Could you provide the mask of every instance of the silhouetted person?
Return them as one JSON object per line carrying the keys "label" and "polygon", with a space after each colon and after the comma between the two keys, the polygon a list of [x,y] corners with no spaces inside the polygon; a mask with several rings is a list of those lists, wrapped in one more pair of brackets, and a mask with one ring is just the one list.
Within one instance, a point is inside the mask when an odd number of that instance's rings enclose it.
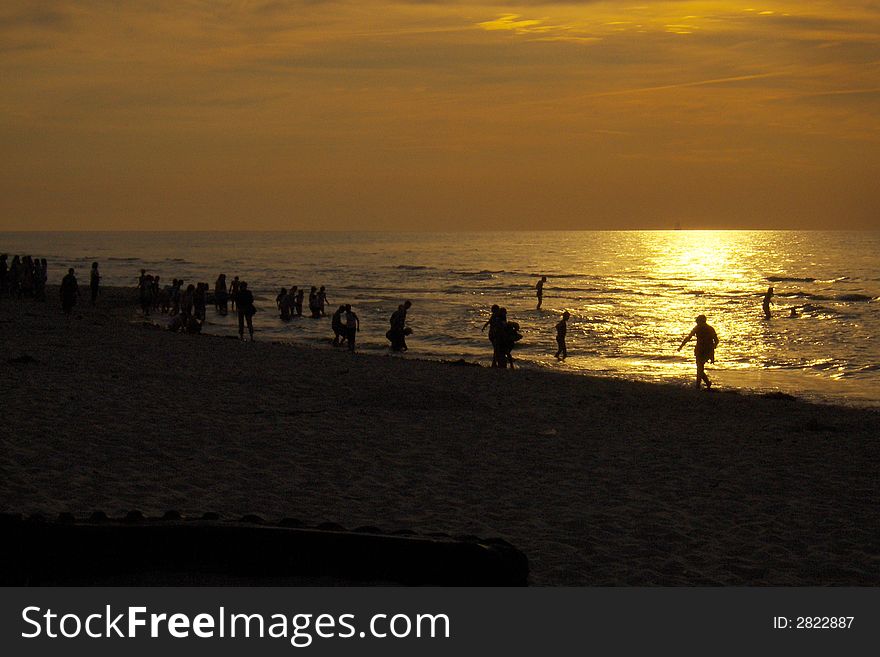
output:
{"label": "silhouetted person", "polygon": [[547,276],[542,276],[535,286],[536,291],[537,303],[536,309],[540,310],[542,306],[543,294],[543,287],[547,280]]}
{"label": "silhouetted person", "polygon": [[329,303],[329,301],[324,286],[321,286],[317,293],[317,303],[319,310],[320,315],[323,316],[325,315],[325,305]]}
{"label": "silhouetted person", "polygon": [[238,293],[235,300],[238,310],[238,337],[244,341],[244,326],[246,322],[252,342],[254,338],[254,316],[258,310],[254,306],[254,295],[248,288],[247,283],[242,281],[238,285]]}
{"label": "silhouetted person", "polygon": [[46,258],[38,259],[35,259],[35,297],[37,301],[46,301],[45,287],[48,281],[48,267]]}
{"label": "silhouetted person", "polygon": [[60,291],[60,295],[63,313],[69,318],[79,296],[79,290],[77,280],[75,276],[75,270],[69,267],[68,273],[62,280]]}
{"label": "silhouetted person", "polygon": [[174,278],[170,292],[171,310],[171,314],[176,316],[176,315],[180,314],[181,298],[181,288],[184,280]]}
{"label": "silhouetted person", "polygon": [[714,363],[714,351],[718,344],[719,340],[714,328],[707,324],[707,319],[705,315],[699,315],[696,319],[696,325],[684,339],[676,351],[680,351],[683,347],[692,337],[696,337],[696,343],[694,351],[697,369],[696,388],[700,389],[701,381],[705,382],[707,389],[711,388],[711,382],[705,372],[704,367],[707,361]]}
{"label": "silhouetted person", "polygon": [[798,311],[797,313],[796,307],[791,307],[790,311],[789,318],[798,318],[799,316]]}
{"label": "silhouetted person", "polygon": [[343,318],[347,308],[341,304],[331,317],[331,327],[334,333],[333,346],[341,346],[346,338],[346,328],[343,322]]}
{"label": "silhouetted person", "polygon": [[193,299],[194,311],[194,315],[199,321],[199,333],[201,329],[201,324],[206,318],[207,295],[208,289],[208,283],[201,282],[196,285]]}
{"label": "silhouetted person", "polygon": [[7,262],[8,258],[8,254],[0,254],[0,295],[4,294],[7,290],[8,282],[8,275],[9,271]]}
{"label": "silhouetted person", "polygon": [[284,321],[290,321],[292,314],[294,302],[291,293],[288,292],[286,288],[282,288],[279,297],[278,302],[280,314],[280,318]]}
{"label": "silhouetted person", "polygon": [[157,311],[160,307],[160,291],[163,289],[160,285],[160,278],[157,274],[156,276],[154,276],[152,281],[151,288],[152,309]]}
{"label": "silhouetted person", "polygon": [[391,342],[391,348],[395,351],[406,351],[408,348],[406,344],[406,336],[413,332],[406,327],[407,313],[412,304],[408,299],[403,304],[399,305],[397,310],[390,316],[390,328],[385,337]]}
{"label": "silhouetted person", "polygon": [[566,311],[562,314],[562,318],[556,325],[556,340],[558,347],[555,357],[558,359],[564,360],[567,356],[566,340],[567,328],[567,322],[570,317],[570,313]]}
{"label": "silhouetted person", "polygon": [[512,355],[512,350],[517,342],[523,337],[520,331],[520,326],[517,322],[509,321],[507,317],[507,309],[502,307],[499,311],[500,322],[503,328],[496,342],[500,343],[503,350],[502,356],[504,361],[513,369],[514,365],[514,359]]}
{"label": "silhouetted person", "polygon": [[501,352],[497,344],[497,338],[499,331],[499,314],[500,308],[497,304],[492,304],[490,318],[484,324],[481,331],[485,331],[489,327],[488,338],[493,348],[493,358],[491,367],[506,367],[506,361],[499,362],[498,356]]}
{"label": "silhouetted person", "polygon": [[294,286],[292,294],[294,298],[294,308],[297,316],[302,316],[303,305],[304,297],[304,289],[298,289],[297,286]]}
{"label": "silhouetted person", "polygon": [[774,295],[774,290],[773,286],[770,286],[764,296],[762,304],[764,314],[766,319],[771,319],[770,307],[772,303],[772,299]]}
{"label": "silhouetted person", "polygon": [[97,262],[93,262],[91,267],[90,276],[91,305],[95,306],[97,297],[98,297],[100,286],[100,280],[101,278]]}
{"label": "silhouetted person", "polygon": [[226,281],[226,275],[221,273],[218,277],[215,283],[214,298],[215,308],[217,312],[223,315],[226,315],[228,311],[228,293]]}
{"label": "silhouetted person", "polygon": [[32,297],[34,292],[34,269],[33,260],[30,255],[27,255],[22,258],[22,265],[20,271],[20,285],[21,295],[28,297]]}
{"label": "silhouetted person", "polygon": [[181,313],[186,319],[193,315],[194,308],[195,286],[190,283],[181,297],[180,310]]}
{"label": "silhouetted person", "polygon": [[236,275],[230,285],[229,296],[232,311],[235,312],[237,307],[237,296],[240,288],[240,284],[239,277]]}
{"label": "silhouetted person", "polygon": [[8,284],[11,297],[21,298],[21,270],[22,266],[20,256],[15,254],[10,265],[8,276]]}
{"label": "silhouetted person", "polygon": [[319,318],[321,315],[321,310],[318,301],[317,287],[312,286],[309,293],[309,298],[308,303],[312,318]]}
{"label": "silhouetted person", "polygon": [[345,307],[344,322],[346,339],[348,342],[348,350],[352,352],[355,351],[356,335],[359,330],[359,320],[357,316],[353,311],[350,304],[346,304]]}
{"label": "silhouetted person", "polygon": [[152,295],[153,289],[153,277],[145,273],[140,281],[139,298],[143,316],[149,316],[153,303]]}

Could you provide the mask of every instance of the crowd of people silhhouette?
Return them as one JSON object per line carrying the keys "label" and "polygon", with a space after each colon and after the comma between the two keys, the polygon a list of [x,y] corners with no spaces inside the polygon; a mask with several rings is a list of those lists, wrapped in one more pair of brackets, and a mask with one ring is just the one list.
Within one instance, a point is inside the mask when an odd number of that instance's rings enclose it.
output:
{"label": "crowd of people silhhouette", "polygon": [[0,293],[16,299],[31,298],[41,301],[46,301],[46,286],[48,278],[47,260],[43,258],[36,258],[30,255],[20,256],[15,254],[10,262],[8,254],[1,254],[0,259]]}
{"label": "crowd of people silhhouette", "polygon": [[[229,282],[225,273],[217,276],[212,293],[207,282],[188,283],[175,277],[170,284],[163,284],[159,276],[141,269],[137,284],[138,303],[144,318],[158,313],[167,316],[167,328],[172,331],[196,334],[202,331],[208,306],[213,305],[217,315],[237,314],[239,338],[244,340],[246,331],[250,340],[254,339],[254,317],[257,312],[254,295],[246,282],[235,276]],[[48,267],[46,258],[1,254],[0,259],[0,297],[46,301]],[[492,346],[492,368],[514,368],[513,349],[523,337],[520,325],[508,318],[507,309],[496,304],[491,307],[490,317],[483,326]],[[719,341],[716,330],[708,324],[706,315],[699,315],[693,328],[677,348],[679,352],[691,339],[696,338],[694,353],[697,367],[696,387],[711,388],[712,383],[705,371],[706,362],[714,362],[714,353]],[[349,304],[340,304],[330,317],[333,346],[355,350],[361,320]],[[406,300],[391,314],[386,338],[394,352],[408,351],[406,338],[413,333],[406,320],[413,302]],[[275,299],[280,319],[286,322],[303,316],[306,287],[294,285],[289,288],[281,288]],[[69,318],[82,295],[74,268],[69,268],[60,283],[59,290],[62,311]],[[310,286],[308,296],[308,316],[314,319],[326,318],[329,299],[325,286]],[[556,358],[563,362],[568,356],[566,340],[571,313],[564,311],[555,326]],[[102,287],[99,262],[93,262],[89,274],[89,299],[92,306],[97,304]],[[775,287],[770,286],[761,300],[764,318],[770,319]],[[541,312],[547,276],[541,276],[535,287],[537,301],[536,310]],[[799,318],[797,307],[791,307],[788,317]]]}

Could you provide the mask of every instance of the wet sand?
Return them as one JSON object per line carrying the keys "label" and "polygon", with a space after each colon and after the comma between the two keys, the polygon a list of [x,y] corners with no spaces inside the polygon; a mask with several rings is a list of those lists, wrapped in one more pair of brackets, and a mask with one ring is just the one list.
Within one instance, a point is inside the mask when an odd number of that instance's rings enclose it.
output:
{"label": "wet sand", "polygon": [[0,505],[5,512],[87,515],[97,508],[115,516],[134,508],[152,516],[173,508],[186,515],[214,511],[232,519],[252,512],[268,519],[295,517],[307,522],[502,537],[526,553],[536,585],[880,585],[880,510],[877,505],[880,458],[880,412],[782,399],[535,371],[501,371],[395,357],[352,355],[339,350],[260,342],[246,343],[223,337],[178,335],[144,326],[134,307],[134,290],[106,289],[96,310],[81,302],[69,323],[61,313],[56,289],[49,289],[49,304],[0,299],[0,395],[4,425],[0,478]]}

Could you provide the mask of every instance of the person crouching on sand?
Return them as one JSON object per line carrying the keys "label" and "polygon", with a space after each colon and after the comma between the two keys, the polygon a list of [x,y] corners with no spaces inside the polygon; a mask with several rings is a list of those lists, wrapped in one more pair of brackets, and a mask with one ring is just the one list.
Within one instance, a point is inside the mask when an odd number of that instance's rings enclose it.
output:
{"label": "person crouching on sand", "polygon": [[695,388],[699,389],[703,380],[708,390],[712,384],[705,372],[704,366],[707,361],[714,363],[714,351],[719,341],[717,334],[713,327],[707,324],[707,319],[705,315],[699,315],[696,319],[696,325],[684,339],[676,351],[680,351],[683,347],[692,337],[696,337],[695,355],[697,371]]}
{"label": "person crouching on sand", "polygon": [[558,347],[555,357],[564,361],[567,356],[566,342],[567,326],[567,322],[570,317],[570,313],[566,311],[562,314],[562,318],[556,325],[556,340]]}
{"label": "person crouching on sand", "polygon": [[256,311],[253,294],[248,288],[247,283],[242,281],[238,286],[238,291],[236,295],[236,301],[240,339],[244,340],[244,327],[246,322],[251,342],[254,338],[253,317]]}

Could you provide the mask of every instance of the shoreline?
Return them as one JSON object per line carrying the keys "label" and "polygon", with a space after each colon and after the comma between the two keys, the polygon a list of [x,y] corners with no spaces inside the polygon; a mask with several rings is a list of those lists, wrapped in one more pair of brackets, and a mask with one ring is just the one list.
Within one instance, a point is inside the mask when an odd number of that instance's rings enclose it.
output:
{"label": "shoreline", "polygon": [[[533,584],[556,585],[878,585],[876,471],[880,461],[880,411],[747,394],[697,392],[674,384],[647,383],[534,369],[503,372],[480,366],[464,367],[424,359],[355,354],[297,344],[188,335],[147,328],[135,320],[131,289],[105,288],[95,310],[81,299],[68,326],[57,302],[57,288],[48,289],[49,302],[0,300],[0,326],[6,338],[0,348],[0,377],[9,430],[3,452],[2,511],[85,516],[98,509],[114,515],[134,508],[153,516],[171,509],[195,515],[214,510],[227,518],[253,513],[269,518],[295,517],[305,521],[504,538],[530,557]],[[37,362],[11,362],[26,353]]]}

